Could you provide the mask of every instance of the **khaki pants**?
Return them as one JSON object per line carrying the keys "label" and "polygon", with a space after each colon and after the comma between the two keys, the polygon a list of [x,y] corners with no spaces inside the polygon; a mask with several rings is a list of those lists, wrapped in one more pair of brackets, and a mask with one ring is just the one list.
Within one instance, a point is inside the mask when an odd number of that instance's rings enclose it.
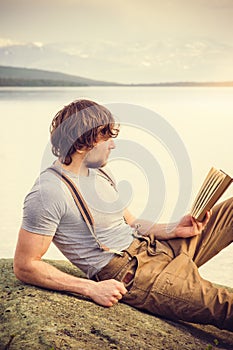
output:
{"label": "khaki pants", "polygon": [[232,198],[214,207],[212,216],[207,226],[201,235],[186,239],[181,238],[164,241],[158,241],[152,236],[136,238],[125,252],[123,257],[117,256],[112,259],[109,264],[96,275],[96,280],[102,280],[114,278],[124,283],[128,291],[122,300],[126,303],[142,310],[174,320],[181,320],[194,323],[211,324],[220,328],[233,331],[233,293],[228,292],[225,288],[217,288],[200,276],[198,268],[214,256],[233,241],[233,198]]}

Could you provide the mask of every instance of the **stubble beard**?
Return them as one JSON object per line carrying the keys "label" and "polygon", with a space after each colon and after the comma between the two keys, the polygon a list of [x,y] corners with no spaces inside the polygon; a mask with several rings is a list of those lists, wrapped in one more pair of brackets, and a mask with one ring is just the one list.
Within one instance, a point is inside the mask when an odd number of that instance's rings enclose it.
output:
{"label": "stubble beard", "polygon": [[89,168],[95,169],[104,167],[107,163],[107,161],[95,161],[97,162],[86,161],[85,164],[86,167]]}

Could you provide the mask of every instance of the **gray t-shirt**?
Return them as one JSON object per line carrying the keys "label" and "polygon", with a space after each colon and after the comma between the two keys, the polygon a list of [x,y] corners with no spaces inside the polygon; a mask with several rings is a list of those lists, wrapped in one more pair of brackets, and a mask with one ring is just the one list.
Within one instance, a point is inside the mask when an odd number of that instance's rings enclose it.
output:
{"label": "gray t-shirt", "polygon": [[[54,174],[50,171],[46,170],[42,172],[29,193],[26,197],[24,202],[22,227],[29,232],[46,235],[53,236],[53,242],[65,256],[69,260],[87,274],[89,278],[102,269],[110,260],[114,255],[100,250],[82,217],[67,186]],[[133,229],[124,221],[123,214],[124,208],[119,199],[119,195],[107,178],[97,170],[89,169],[88,177],[80,176],[65,170],[61,170],[76,184],[87,204],[94,219],[96,235],[101,243],[112,249],[122,250],[128,247],[131,243],[133,239]]]}

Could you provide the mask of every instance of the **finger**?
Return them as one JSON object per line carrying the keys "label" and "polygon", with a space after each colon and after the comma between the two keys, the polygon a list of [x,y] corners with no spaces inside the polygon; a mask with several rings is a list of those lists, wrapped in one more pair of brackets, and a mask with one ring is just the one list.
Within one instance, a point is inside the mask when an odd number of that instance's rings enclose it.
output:
{"label": "finger", "polygon": [[115,297],[119,300],[123,299],[122,298],[122,294],[121,293],[117,293]]}
{"label": "finger", "polygon": [[116,295],[114,295],[114,298],[118,301],[122,299],[122,295],[120,293]]}
{"label": "finger", "polygon": [[203,222],[202,223],[202,229],[205,229],[209,221],[211,216],[211,212],[209,210],[208,213],[207,211]]}
{"label": "finger", "polygon": [[206,217],[204,221],[205,224],[207,224],[212,214],[212,209],[210,212],[209,210],[206,214]]}
{"label": "finger", "polygon": [[110,301],[112,304],[113,305],[118,303],[118,301],[117,297],[113,296],[110,300]]}
{"label": "finger", "polygon": [[200,234],[201,230],[203,229],[202,225],[203,224],[199,222],[194,218],[192,216],[191,220],[192,222],[192,226],[193,230],[192,230],[194,235],[196,235]]}
{"label": "finger", "polygon": [[127,293],[127,290],[122,282],[119,282],[118,291],[123,295]]}

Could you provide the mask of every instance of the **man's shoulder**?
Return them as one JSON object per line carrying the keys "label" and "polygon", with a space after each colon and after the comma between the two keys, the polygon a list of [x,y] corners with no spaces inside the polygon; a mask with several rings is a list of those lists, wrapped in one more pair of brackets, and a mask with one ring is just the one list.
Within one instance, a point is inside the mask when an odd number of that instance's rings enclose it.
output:
{"label": "man's shoulder", "polygon": [[58,177],[53,175],[48,169],[45,169],[45,170],[41,172],[27,196],[28,197],[38,198],[38,199],[42,197],[48,201],[60,201],[63,197],[64,192],[62,188],[62,182]]}
{"label": "man's shoulder", "polygon": [[39,183],[37,184],[41,187],[39,188],[48,189],[51,191],[59,191],[61,188],[61,184],[62,182],[60,178],[52,173],[49,169],[46,169],[42,172],[40,174],[38,179]]}

